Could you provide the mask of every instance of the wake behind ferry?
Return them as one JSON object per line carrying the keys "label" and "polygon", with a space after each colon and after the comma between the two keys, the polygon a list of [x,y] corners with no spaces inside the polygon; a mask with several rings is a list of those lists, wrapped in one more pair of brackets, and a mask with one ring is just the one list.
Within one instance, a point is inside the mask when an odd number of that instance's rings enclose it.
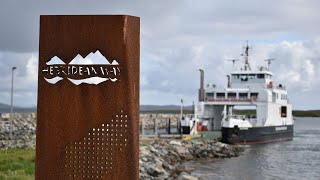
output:
{"label": "wake behind ferry", "polygon": [[[209,84],[204,88],[204,71],[200,69],[201,78],[200,78],[199,101],[195,108],[195,113],[193,121],[189,123],[190,134],[197,134],[201,131],[210,131],[221,130],[222,142],[233,144],[257,144],[281,141],[292,140],[293,136],[293,127],[292,106],[289,102],[286,88],[281,84],[275,84],[273,80],[273,74],[270,70],[270,66],[272,59],[267,60],[269,66],[261,66],[254,70],[251,67],[249,61],[249,45],[243,47],[243,55],[244,66],[239,70],[234,70],[231,74],[227,76],[228,80],[226,88],[217,88],[214,84]],[[249,109],[255,113],[252,115],[238,115],[243,109]],[[233,66],[237,60],[233,60]]]}

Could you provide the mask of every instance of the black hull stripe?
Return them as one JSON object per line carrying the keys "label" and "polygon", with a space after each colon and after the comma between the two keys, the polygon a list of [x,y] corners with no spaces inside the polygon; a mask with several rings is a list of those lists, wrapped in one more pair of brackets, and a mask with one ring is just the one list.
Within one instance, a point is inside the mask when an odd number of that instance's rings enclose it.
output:
{"label": "black hull stripe", "polygon": [[278,139],[275,139],[263,141],[249,142],[236,142],[231,144],[234,144],[246,145],[259,144],[263,144],[275,142],[289,141],[293,139],[294,138],[282,138]]}
{"label": "black hull stripe", "polygon": [[[232,144],[260,144],[273,142],[284,141],[292,140],[293,138],[293,125],[288,125],[286,126],[271,126],[265,127],[249,128],[245,130],[243,128],[242,130],[238,128],[222,128],[222,142]],[[280,127],[285,129],[279,130],[278,131],[275,129]]]}

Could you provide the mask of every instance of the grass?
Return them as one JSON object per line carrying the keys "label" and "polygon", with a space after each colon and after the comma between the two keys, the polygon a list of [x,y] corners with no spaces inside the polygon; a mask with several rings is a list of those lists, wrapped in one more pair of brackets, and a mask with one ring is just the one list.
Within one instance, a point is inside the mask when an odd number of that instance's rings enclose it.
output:
{"label": "grass", "polygon": [[293,116],[298,117],[320,117],[320,110],[310,110],[304,111],[300,110],[296,110],[294,111],[293,112]]}
{"label": "grass", "polygon": [[0,180],[29,180],[34,179],[35,165],[35,150],[29,149],[12,149],[8,150],[0,150]]}

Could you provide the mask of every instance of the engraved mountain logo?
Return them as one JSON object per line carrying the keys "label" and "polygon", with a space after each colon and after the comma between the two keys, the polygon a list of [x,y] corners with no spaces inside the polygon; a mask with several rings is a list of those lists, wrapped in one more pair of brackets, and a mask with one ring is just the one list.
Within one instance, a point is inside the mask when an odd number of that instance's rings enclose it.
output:
{"label": "engraved mountain logo", "polygon": [[46,67],[42,68],[42,73],[46,81],[51,84],[55,84],[63,79],[67,79],[71,82],[76,85],[80,85],[81,83],[92,84],[96,85],[106,81],[117,82],[115,81],[119,80],[120,72],[119,64],[116,59],[110,62],[101,54],[99,50],[95,51],[97,52],[92,53],[92,52],[85,57],[82,57],[79,53],[69,64],[65,64],[59,57],[55,56],[46,63]]}

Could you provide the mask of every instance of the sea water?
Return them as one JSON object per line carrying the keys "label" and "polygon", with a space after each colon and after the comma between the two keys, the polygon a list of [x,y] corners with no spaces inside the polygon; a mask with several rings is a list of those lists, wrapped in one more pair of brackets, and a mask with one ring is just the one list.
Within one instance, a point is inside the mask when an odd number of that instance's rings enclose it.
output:
{"label": "sea water", "polygon": [[284,179],[303,180],[301,179],[312,180],[320,180],[320,118],[296,118],[294,128],[294,137],[292,141],[274,143],[259,145],[248,145],[245,152],[238,157],[234,158],[218,159],[211,161],[195,161],[189,162],[185,165],[195,168],[191,175],[199,177],[202,179],[223,179],[231,180],[235,179],[252,180],[275,179],[279,180]]}

